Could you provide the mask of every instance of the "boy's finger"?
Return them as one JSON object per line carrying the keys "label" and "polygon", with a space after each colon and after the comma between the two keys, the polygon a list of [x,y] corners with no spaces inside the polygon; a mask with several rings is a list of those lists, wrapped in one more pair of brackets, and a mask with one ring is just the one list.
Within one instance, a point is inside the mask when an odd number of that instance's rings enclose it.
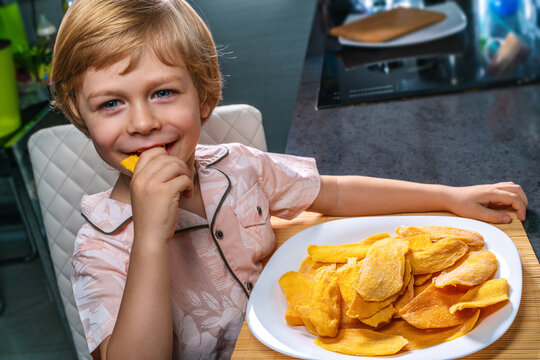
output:
{"label": "boy's finger", "polygon": [[512,205],[512,207],[516,212],[516,214],[519,220],[524,221],[526,216],[526,207],[527,207],[520,199],[519,201],[515,201]]}
{"label": "boy's finger", "polygon": [[155,158],[160,155],[166,154],[166,152],[163,148],[157,147],[143,151],[139,156],[135,167],[139,171]]}
{"label": "boy's finger", "polygon": [[504,211],[491,209],[483,206],[478,205],[483,209],[479,209],[478,216],[479,220],[497,224],[506,223],[511,223],[511,217],[506,213]]}
{"label": "boy's finger", "polygon": [[155,156],[151,155],[150,159],[146,158],[144,159],[148,161],[143,162],[138,170],[138,176],[143,176],[149,180],[153,178],[156,179],[160,179],[167,182],[170,178],[185,175],[191,177],[192,171],[184,162],[174,157],[172,157],[166,154],[159,154]]}
{"label": "boy's finger", "polygon": [[505,206],[509,207],[516,211],[516,215],[520,221],[525,221],[526,205],[519,195],[512,192],[499,191],[494,198],[491,199],[490,204],[493,204],[498,207]]}
{"label": "boy's finger", "polygon": [[168,181],[169,184],[174,187],[178,191],[179,195],[183,196],[187,198],[191,198],[193,194],[194,190],[194,186],[193,182],[190,177],[186,176],[180,176],[172,179]]}
{"label": "boy's finger", "polygon": [[507,191],[516,194],[520,198],[525,205],[526,206],[528,206],[528,200],[526,195],[521,186],[511,182],[509,183],[499,183],[497,189]]}

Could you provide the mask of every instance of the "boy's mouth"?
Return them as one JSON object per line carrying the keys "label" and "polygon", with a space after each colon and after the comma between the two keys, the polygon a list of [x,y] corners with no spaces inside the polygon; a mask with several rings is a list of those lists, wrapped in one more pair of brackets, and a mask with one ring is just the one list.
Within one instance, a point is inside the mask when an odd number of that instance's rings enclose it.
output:
{"label": "boy's mouth", "polygon": [[[127,158],[123,159],[120,163],[123,167],[127,169],[133,173],[136,165],[142,152],[149,149],[158,146],[153,146],[145,149],[141,149],[133,152],[128,153],[130,154]],[[158,145],[166,150],[172,143],[167,143],[169,144],[160,145]]]}
{"label": "boy's mouth", "polygon": [[134,155],[139,156],[143,153],[142,152],[151,148],[157,147],[161,147],[166,150],[168,149],[168,147],[173,143],[167,143],[169,144],[164,144],[147,148],[142,149],[132,152],[129,153],[129,155]]}

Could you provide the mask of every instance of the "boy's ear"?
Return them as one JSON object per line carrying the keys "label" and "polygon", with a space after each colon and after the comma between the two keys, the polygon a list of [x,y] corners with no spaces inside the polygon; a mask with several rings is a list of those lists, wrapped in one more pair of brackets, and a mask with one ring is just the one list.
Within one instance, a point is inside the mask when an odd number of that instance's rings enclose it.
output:
{"label": "boy's ear", "polygon": [[210,107],[206,101],[205,103],[201,104],[200,107],[200,115],[203,119],[207,118],[210,112]]}

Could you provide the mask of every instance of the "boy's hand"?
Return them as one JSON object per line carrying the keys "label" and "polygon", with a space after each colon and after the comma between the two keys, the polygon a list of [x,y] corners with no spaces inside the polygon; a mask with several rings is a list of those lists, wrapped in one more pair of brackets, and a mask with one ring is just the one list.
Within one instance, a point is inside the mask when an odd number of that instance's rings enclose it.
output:
{"label": "boy's hand", "polygon": [[194,185],[191,178],[192,172],[185,162],[174,156],[170,156],[163,148],[156,147],[143,152],[131,179],[131,201],[133,214],[135,234],[137,234],[137,238],[146,238],[167,241],[172,237],[176,224],[180,195],[188,197],[192,196]]}
{"label": "boy's hand", "polygon": [[510,182],[503,182],[495,184],[481,185],[462,187],[446,187],[446,197],[448,206],[448,210],[458,215],[465,217],[473,218],[493,223],[511,223],[511,218],[505,212],[495,209],[510,208],[514,209],[519,220],[524,221],[528,201],[526,196],[520,185]]}

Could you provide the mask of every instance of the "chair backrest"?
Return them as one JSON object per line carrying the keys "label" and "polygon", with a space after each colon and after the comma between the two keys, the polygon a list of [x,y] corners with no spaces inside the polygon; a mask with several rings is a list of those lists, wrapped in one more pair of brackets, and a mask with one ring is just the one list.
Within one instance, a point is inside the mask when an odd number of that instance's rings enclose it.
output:
{"label": "chair backrest", "polygon": [[[97,154],[91,141],[72,125],[60,125],[39,130],[29,138],[28,148],[49,250],[61,299],[79,359],[91,359],[86,343],[82,326],[75,302],[70,280],[71,272],[71,261],[76,235],[84,221],[80,213],[80,200],[82,195],[96,193],[111,188],[118,176],[117,171],[108,166]],[[202,131],[200,142],[206,144],[238,142],[267,151],[261,113],[255,108],[248,105],[229,105],[216,108]]]}

